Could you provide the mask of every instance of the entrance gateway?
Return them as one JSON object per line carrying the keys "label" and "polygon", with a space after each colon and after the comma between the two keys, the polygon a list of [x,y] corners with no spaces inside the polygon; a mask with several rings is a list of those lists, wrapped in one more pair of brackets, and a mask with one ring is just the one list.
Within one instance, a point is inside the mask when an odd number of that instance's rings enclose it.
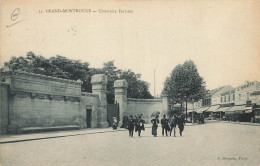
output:
{"label": "entrance gateway", "polygon": [[119,103],[115,104],[108,104],[107,107],[107,120],[110,128],[111,126],[112,128],[113,121],[113,117],[116,117],[117,118],[117,122],[119,122],[120,118],[119,111]]}
{"label": "entrance gateway", "polygon": [[91,127],[92,117],[92,106],[87,106],[86,111],[86,122],[87,128],[91,128],[92,126]]}

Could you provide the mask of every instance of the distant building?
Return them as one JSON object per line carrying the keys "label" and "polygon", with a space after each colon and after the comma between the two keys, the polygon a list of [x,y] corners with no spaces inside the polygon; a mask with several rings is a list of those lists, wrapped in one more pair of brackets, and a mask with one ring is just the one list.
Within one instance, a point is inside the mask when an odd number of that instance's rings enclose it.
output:
{"label": "distant building", "polygon": [[224,116],[227,120],[238,121],[253,121],[260,122],[260,82],[256,81],[250,82],[247,81],[246,83],[239,86],[235,88],[229,85],[218,88],[212,90],[201,100],[197,102],[192,103],[192,102],[188,103],[187,108],[189,114],[191,117],[191,113],[194,109],[194,112],[199,114],[203,113],[205,117],[213,116],[215,120],[215,118],[221,118]]}

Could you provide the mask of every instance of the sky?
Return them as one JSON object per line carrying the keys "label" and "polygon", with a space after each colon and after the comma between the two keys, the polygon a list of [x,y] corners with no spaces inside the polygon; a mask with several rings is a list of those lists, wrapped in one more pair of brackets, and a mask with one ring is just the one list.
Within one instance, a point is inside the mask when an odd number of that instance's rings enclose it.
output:
{"label": "sky", "polygon": [[[120,69],[130,69],[136,73],[142,74],[141,79],[147,81],[150,85],[150,92],[154,96],[154,69],[155,71],[155,87],[156,95],[160,95],[165,80],[177,64],[181,64],[190,59],[194,61],[200,74],[206,82],[206,88],[211,89],[226,85],[236,87],[248,81],[260,80],[260,1],[254,0],[239,1],[231,0],[212,1],[208,0],[188,1],[167,1],[138,1],[115,1],[68,1],[32,1],[26,0],[22,2],[2,0],[0,14],[0,54],[1,66],[13,56],[25,56],[28,51],[32,51],[36,54],[48,58],[52,56],[61,55],[70,59],[79,60],[90,63],[90,67],[101,67],[104,62],[115,60],[115,65]],[[57,12],[52,14],[49,9],[84,9],[84,13],[69,12],[65,13]],[[129,13],[122,13],[125,9]]]}

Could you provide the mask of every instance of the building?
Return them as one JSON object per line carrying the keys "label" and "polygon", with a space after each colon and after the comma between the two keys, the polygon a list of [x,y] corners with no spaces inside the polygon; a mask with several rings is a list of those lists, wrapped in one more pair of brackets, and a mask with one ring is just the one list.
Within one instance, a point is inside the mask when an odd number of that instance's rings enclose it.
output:
{"label": "building", "polygon": [[253,121],[260,122],[260,82],[256,81],[251,82],[247,81],[246,83],[234,88],[231,86],[225,86],[211,90],[203,99],[197,102],[192,103],[192,102],[188,103],[187,109],[190,117],[193,110],[197,114],[203,113],[205,117],[211,117],[215,119],[221,118],[234,121],[247,121],[245,122]]}
{"label": "building", "polygon": [[223,86],[209,91],[209,93],[207,93],[203,99],[193,103],[191,102],[190,101],[187,105],[188,114],[189,113],[190,115],[193,110],[197,113],[203,113],[205,117],[207,117],[213,112],[217,110],[220,106],[220,99],[221,93],[226,92],[224,91],[229,91],[235,88],[231,87],[233,86],[228,85],[227,86]]}
{"label": "building", "polygon": [[225,113],[225,117],[229,120],[238,121],[248,121],[246,122],[253,121],[259,121],[260,119],[259,115],[260,95],[260,82],[256,81],[251,82],[247,81],[246,83],[239,86],[234,89],[235,90],[225,92],[221,94],[221,99],[220,97],[221,103],[221,109],[219,109],[219,112],[223,112]]}

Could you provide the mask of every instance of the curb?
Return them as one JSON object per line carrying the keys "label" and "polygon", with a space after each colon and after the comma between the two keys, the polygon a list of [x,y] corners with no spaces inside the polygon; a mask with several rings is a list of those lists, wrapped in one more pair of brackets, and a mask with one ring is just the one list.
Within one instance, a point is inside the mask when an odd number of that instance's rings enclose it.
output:
{"label": "curb", "polygon": [[256,126],[260,126],[260,124],[256,123],[250,123],[236,122],[227,122],[221,121],[221,123],[225,123],[236,124],[243,125]]}
{"label": "curb", "polygon": [[38,140],[48,139],[57,138],[67,137],[76,136],[83,135],[92,134],[105,133],[114,132],[123,131],[127,131],[122,129],[121,130],[117,130],[105,131],[95,132],[85,133],[77,134],[63,135],[57,136],[41,137],[37,138],[25,139],[21,139],[9,141],[0,141],[0,144],[14,143],[21,142],[31,141]]}

